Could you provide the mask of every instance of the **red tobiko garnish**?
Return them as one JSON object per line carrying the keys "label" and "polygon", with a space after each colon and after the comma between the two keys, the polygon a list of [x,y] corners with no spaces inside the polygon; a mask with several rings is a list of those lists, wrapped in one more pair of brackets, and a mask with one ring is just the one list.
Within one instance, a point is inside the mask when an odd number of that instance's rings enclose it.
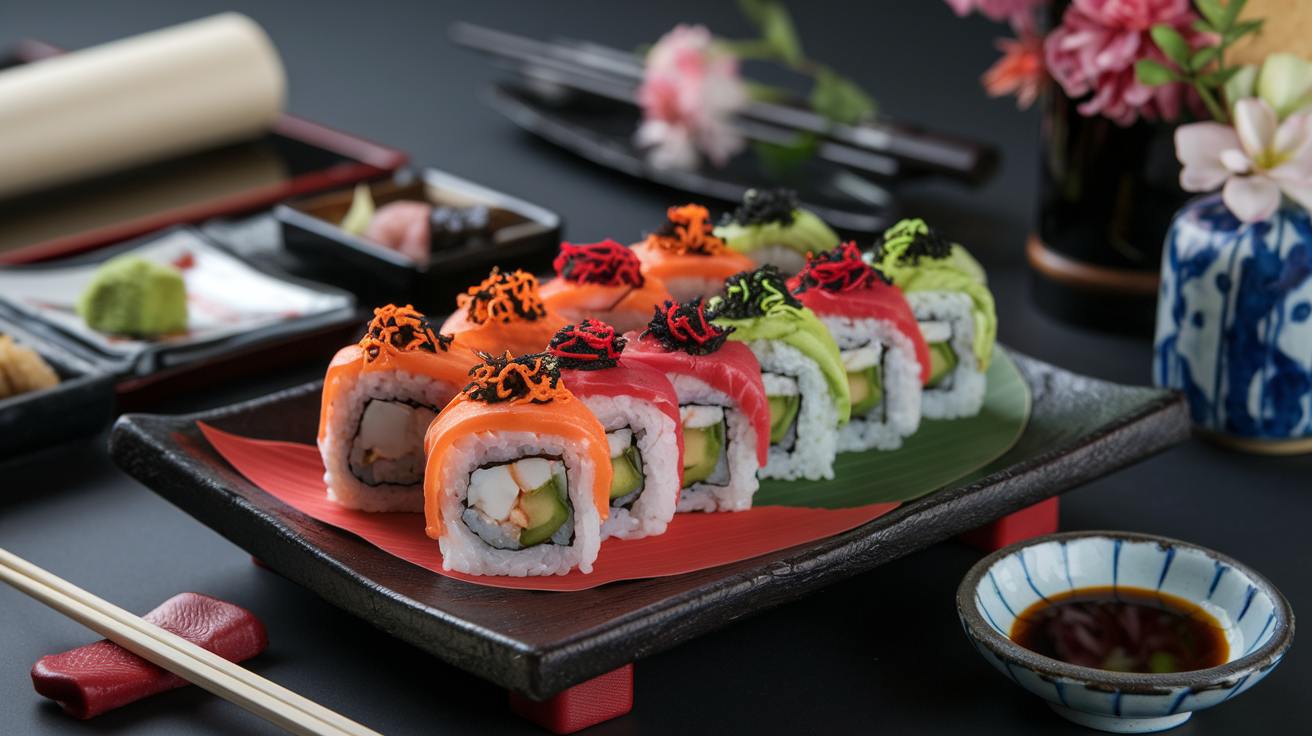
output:
{"label": "red tobiko garnish", "polygon": [[716,352],[722,347],[733,327],[725,328],[710,321],[707,317],[702,298],[698,298],[680,305],[668,300],[663,305],[656,307],[655,314],[643,336],[652,335],[669,351],[679,350],[692,355],[706,355]]}
{"label": "red tobiko garnish", "polygon": [[637,288],[642,287],[645,281],[640,269],[641,263],[635,254],[627,247],[608,239],[599,243],[579,245],[562,242],[560,252],[552,264],[558,276],[572,283],[608,286],[627,286]]}
{"label": "red tobiko garnish", "polygon": [[807,265],[798,276],[798,285],[795,291],[800,294],[811,288],[819,288],[823,290],[836,293],[872,287],[878,279],[886,283],[891,283],[882,273],[865,263],[854,242],[849,241],[830,251],[818,255],[808,254]]}
{"label": "red tobiko garnish", "polygon": [[550,342],[547,352],[556,357],[561,369],[582,370],[598,370],[615,367],[627,341],[622,337],[616,335],[613,327],[599,320],[588,318],[579,325],[570,325],[557,332]]}

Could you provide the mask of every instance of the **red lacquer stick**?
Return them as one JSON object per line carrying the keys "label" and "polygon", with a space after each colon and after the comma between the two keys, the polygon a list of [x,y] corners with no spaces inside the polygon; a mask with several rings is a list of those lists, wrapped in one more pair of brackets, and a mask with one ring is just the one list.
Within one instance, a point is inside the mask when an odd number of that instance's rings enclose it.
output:
{"label": "red lacquer stick", "polygon": [[[107,640],[101,641],[60,654],[43,657],[34,666],[31,673],[36,692],[55,701],[72,717],[86,719],[143,698],[189,684],[186,680]],[[169,599],[142,618],[232,662],[241,662],[262,652],[268,645],[267,630],[254,614],[236,605],[199,593],[182,593]]]}

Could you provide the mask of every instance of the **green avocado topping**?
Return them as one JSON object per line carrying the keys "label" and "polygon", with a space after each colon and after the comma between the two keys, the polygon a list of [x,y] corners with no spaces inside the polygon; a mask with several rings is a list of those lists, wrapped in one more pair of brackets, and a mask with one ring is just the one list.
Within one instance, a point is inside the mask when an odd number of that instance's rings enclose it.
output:
{"label": "green avocado topping", "polygon": [[824,377],[839,417],[839,427],[847,423],[851,413],[849,385],[839,350],[829,331],[815,314],[787,291],[782,274],[773,266],[765,266],[750,272],[742,272],[726,280],[727,295],[712,301],[713,323],[734,328],[728,339],[744,342],[759,340],[777,340],[792,346],[817,363]]}
{"label": "green avocado topping", "polygon": [[964,293],[972,299],[975,334],[973,346],[981,371],[988,370],[996,337],[997,323],[994,299],[985,282],[984,271],[975,259],[960,245],[947,243],[921,219],[902,220],[884,233],[883,240],[872,253],[874,264],[906,293],[921,291],[956,291]]}
{"label": "green avocado topping", "polygon": [[731,214],[726,216],[714,230],[714,235],[724,240],[727,246],[736,251],[749,254],[759,248],[772,245],[779,245],[790,248],[801,254],[828,252],[839,245],[839,236],[815,214],[799,207],[796,193],[788,188],[760,191],[751,188],[744,196],[744,203]]}

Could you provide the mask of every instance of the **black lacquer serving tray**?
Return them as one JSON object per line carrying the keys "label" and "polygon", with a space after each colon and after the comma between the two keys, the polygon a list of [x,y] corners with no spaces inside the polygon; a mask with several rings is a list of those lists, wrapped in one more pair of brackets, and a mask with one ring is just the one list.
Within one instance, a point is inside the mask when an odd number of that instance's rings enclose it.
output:
{"label": "black lacquer serving tray", "polygon": [[111,457],[129,473],[278,572],[381,629],[474,674],[535,699],[544,699],[572,686],[725,625],[738,618],[799,598],[820,588],[974,528],[1163,451],[1189,438],[1189,413],[1181,395],[1159,389],[1124,386],[1080,376],[1012,352],[1032,392],[1033,406],[1029,424],[1017,444],[976,480],[930,493],[847,533],[737,563],[672,577],[622,582],[571,593],[518,591],[474,585],[438,575],[386,554],[357,537],[303,515],[246,481],[208,444],[195,424],[199,420],[236,435],[313,444],[316,435],[321,385],[315,382],[240,405],[189,416],[126,415],[118,421],[110,441]]}

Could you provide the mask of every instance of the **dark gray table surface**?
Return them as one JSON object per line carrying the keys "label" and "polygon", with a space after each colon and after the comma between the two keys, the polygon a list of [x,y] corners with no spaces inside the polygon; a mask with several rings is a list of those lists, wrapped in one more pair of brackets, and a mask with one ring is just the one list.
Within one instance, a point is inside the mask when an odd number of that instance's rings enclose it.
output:
{"label": "dark gray table surface", "polygon": [[[233,8],[251,15],[271,33],[289,71],[290,112],[409,151],[417,164],[437,166],[561,211],[570,241],[634,240],[683,196],[595,167],[526,134],[476,101],[479,88],[495,75],[486,60],[447,43],[444,29],[458,18],[541,38],[558,33],[629,48],[653,40],[678,22],[703,22],[725,36],[750,32],[731,3],[509,2],[421,3],[156,1],[126,3],[10,2],[0,5],[0,46],[30,36],[75,49]],[[949,541],[637,663],[634,711],[588,732],[599,734],[844,733],[1025,734],[1091,733],[1061,719],[989,667],[969,647],[954,613],[954,589],[981,552]],[[130,610],[142,613],[181,590],[207,593],[248,607],[268,625],[272,645],[249,668],[385,734],[543,733],[506,709],[506,694],[371,628],[252,562],[244,552],[164,501],[111,465],[102,438],[0,464],[0,545]],[[1070,329],[1034,311],[1021,246],[1035,213],[1037,112],[985,97],[976,80],[996,56],[991,39],[1006,30],[976,17],[958,21],[939,0],[876,0],[860,3],[792,2],[804,43],[812,55],[857,78],[890,111],[944,130],[992,139],[1003,147],[1006,162],[997,180],[978,192],[943,182],[920,183],[903,191],[908,213],[927,217],[980,254],[999,300],[1000,340],[1028,354],[1081,373],[1126,383],[1147,383],[1151,353],[1148,342]],[[1301,613],[1312,609],[1312,555],[1306,530],[1312,518],[1312,457],[1268,459],[1231,454],[1196,441],[1062,497],[1062,529],[1123,529],[1174,536],[1230,554],[1265,574]],[[95,634],[0,585],[0,734],[276,734],[279,730],[194,687],[171,692],[82,723],[33,693],[27,671],[37,658],[93,641]],[[1312,664],[1296,649],[1262,685],[1220,707],[1200,713],[1173,734],[1312,733]],[[188,412],[251,397],[320,375],[322,366],[306,366],[188,397],[162,408]]]}

